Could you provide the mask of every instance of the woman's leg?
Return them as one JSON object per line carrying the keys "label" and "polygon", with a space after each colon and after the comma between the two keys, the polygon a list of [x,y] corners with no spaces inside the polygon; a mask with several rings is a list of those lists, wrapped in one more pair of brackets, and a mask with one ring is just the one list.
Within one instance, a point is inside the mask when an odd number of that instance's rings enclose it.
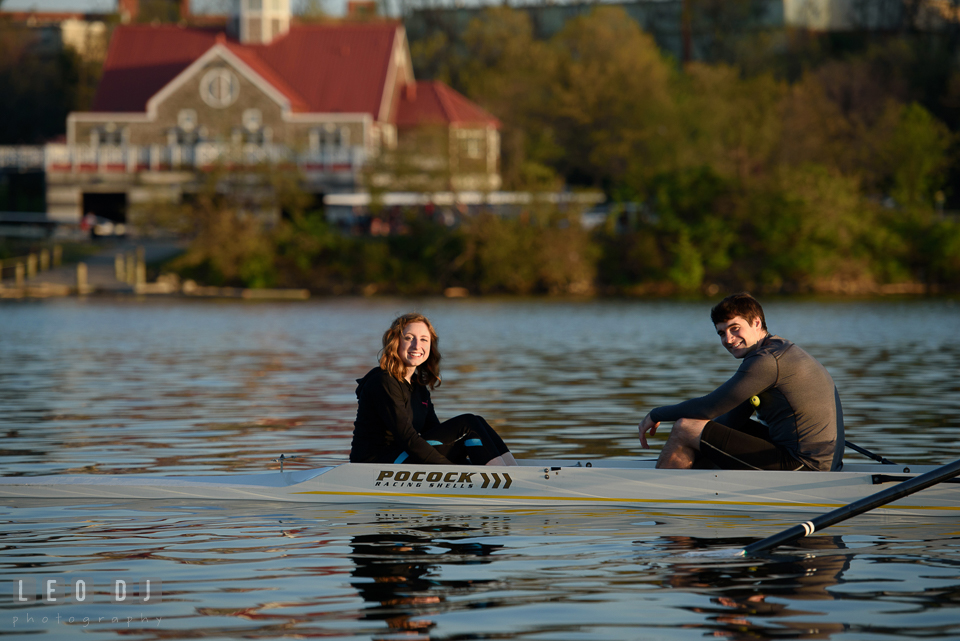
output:
{"label": "woman's leg", "polygon": [[474,415],[478,422],[482,427],[484,431],[484,440],[493,444],[500,456],[498,458],[503,461],[500,464],[508,466],[517,466],[518,464],[509,449],[496,431],[489,424],[483,417]]}
{"label": "woman's leg", "polygon": [[453,462],[462,463],[469,459],[470,463],[477,465],[504,465],[508,464],[501,458],[500,446],[506,449],[499,437],[492,438],[490,434],[492,430],[483,419],[471,414],[466,414],[455,417],[443,422],[433,431],[423,434],[424,438],[442,454]]}

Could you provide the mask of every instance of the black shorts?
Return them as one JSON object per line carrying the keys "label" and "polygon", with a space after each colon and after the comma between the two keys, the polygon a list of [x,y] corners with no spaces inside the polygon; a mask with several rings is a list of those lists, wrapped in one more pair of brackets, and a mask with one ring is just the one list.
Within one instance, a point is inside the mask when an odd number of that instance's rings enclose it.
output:
{"label": "black shorts", "polygon": [[710,467],[709,462],[721,469],[749,469],[794,471],[811,469],[794,457],[784,448],[775,444],[770,440],[768,427],[753,420],[738,428],[731,428],[713,421],[708,421],[701,434],[699,453],[694,467]]}

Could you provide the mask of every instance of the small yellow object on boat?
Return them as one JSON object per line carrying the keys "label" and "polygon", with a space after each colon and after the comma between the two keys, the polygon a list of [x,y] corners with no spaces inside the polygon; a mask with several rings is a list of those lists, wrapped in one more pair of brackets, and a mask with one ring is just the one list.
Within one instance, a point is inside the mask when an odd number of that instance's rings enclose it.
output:
{"label": "small yellow object on boat", "polygon": [[760,403],[760,400],[758,396],[752,396],[750,399],[750,403],[755,407],[759,407]]}

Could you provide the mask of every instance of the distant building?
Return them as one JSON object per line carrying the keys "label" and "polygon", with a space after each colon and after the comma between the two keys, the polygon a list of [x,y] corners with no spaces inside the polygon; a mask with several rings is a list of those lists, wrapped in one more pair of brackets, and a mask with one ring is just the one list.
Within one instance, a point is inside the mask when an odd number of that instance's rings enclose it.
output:
{"label": "distant building", "polygon": [[[601,4],[621,8],[654,38],[659,48],[679,60],[712,60],[718,40],[742,34],[788,28],[825,32],[918,30],[937,31],[960,23],[960,11],[955,0],[727,0],[712,2],[698,2],[694,0],[619,0]],[[463,33],[470,21],[478,16],[487,6],[500,5],[500,1],[488,0],[468,5],[456,0],[406,0],[407,15],[405,21],[411,41],[416,42],[440,31],[454,38]],[[553,2],[532,1],[510,5],[529,14],[536,38],[548,39],[561,30],[569,20],[593,11],[600,3],[592,1]]]}
{"label": "distant building", "polygon": [[289,0],[244,0],[237,3],[228,28],[122,24],[114,30],[92,110],[68,115],[66,144],[49,144],[45,149],[48,215],[62,221],[77,221],[87,212],[124,222],[130,209],[152,201],[178,202],[206,170],[220,165],[239,170],[260,163],[279,163],[300,169],[305,188],[315,194],[352,193],[361,188],[364,169],[385,152],[403,146],[404,139],[424,129],[441,130],[447,143],[428,160],[447,168],[448,189],[494,190],[500,187],[498,120],[443,83],[415,81],[404,26],[386,21],[301,24],[290,21]]}
{"label": "distant building", "polygon": [[0,18],[27,28],[36,35],[35,52],[40,53],[56,53],[67,47],[72,49],[82,58],[86,60],[102,61],[105,57],[110,17],[105,14],[70,12],[9,11],[0,13]]}

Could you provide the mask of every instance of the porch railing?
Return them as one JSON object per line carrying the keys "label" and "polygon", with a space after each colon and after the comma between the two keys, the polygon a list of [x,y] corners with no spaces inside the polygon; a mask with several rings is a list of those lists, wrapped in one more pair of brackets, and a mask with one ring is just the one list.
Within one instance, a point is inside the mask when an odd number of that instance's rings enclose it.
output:
{"label": "porch railing", "polygon": [[221,165],[226,167],[253,166],[262,164],[295,165],[305,172],[355,172],[366,161],[363,147],[298,151],[284,145],[266,144],[247,144],[237,145],[205,142],[194,145],[152,145],[146,146],[124,145],[72,145],[51,143],[43,146],[0,146],[0,169],[42,169],[49,172],[137,173],[147,171],[188,171],[208,169]]}

